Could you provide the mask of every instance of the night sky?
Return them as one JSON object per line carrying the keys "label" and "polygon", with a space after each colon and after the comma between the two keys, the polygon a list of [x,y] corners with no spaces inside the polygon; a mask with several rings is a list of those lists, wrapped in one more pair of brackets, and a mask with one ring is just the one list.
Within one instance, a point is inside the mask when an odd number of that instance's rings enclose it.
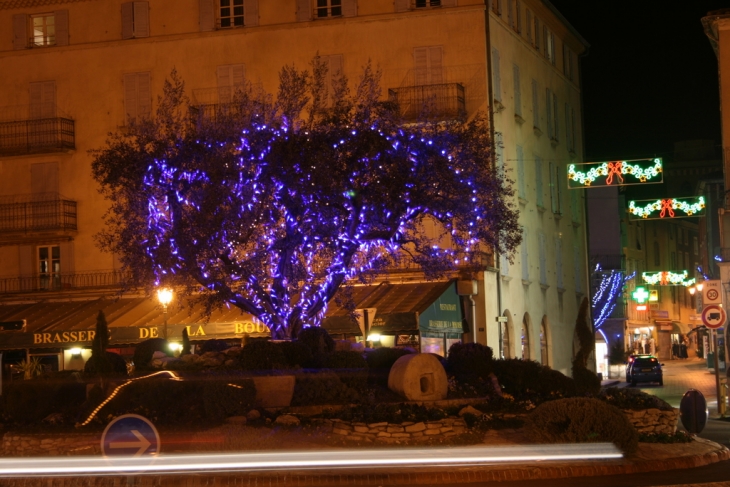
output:
{"label": "night sky", "polygon": [[586,162],[659,156],[671,161],[675,141],[694,139],[709,139],[720,145],[720,116],[716,57],[701,23],[701,19],[709,11],[730,7],[729,0],[642,0],[622,3],[581,0],[550,0],[590,45],[587,56],[582,59],[582,73]]}

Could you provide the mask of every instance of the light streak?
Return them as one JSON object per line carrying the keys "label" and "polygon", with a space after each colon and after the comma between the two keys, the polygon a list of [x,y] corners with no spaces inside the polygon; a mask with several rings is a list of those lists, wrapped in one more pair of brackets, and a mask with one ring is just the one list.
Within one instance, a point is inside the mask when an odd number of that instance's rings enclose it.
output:
{"label": "light streak", "polygon": [[83,475],[90,476],[127,474],[146,475],[243,471],[274,471],[282,469],[348,469],[388,467],[466,466],[543,461],[575,461],[620,459],[624,455],[611,443],[584,443],[557,445],[525,445],[490,447],[473,447],[377,450],[293,452],[279,451],[252,453],[218,454],[187,454],[161,455],[154,457],[133,457],[127,456],[109,457],[19,458],[0,458],[0,477],[35,477]]}

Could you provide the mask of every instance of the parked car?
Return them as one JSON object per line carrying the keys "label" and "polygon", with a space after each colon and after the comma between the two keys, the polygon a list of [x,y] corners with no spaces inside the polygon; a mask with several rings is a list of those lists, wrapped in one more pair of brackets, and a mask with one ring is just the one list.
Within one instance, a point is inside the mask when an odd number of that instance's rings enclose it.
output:
{"label": "parked car", "polygon": [[626,373],[626,381],[633,386],[641,382],[657,382],[659,385],[663,385],[663,378],[662,365],[655,356],[648,355],[638,355],[634,356],[630,356],[627,364]]}

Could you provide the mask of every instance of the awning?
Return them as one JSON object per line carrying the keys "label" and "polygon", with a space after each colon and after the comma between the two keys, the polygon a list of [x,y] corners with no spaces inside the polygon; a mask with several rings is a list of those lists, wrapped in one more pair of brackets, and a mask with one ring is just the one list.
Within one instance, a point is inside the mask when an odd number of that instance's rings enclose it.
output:
{"label": "awning", "polygon": [[[401,284],[394,284],[387,282],[372,286],[353,286],[350,290],[344,289],[342,293],[349,292],[355,309],[374,309],[374,317],[371,324],[370,332],[388,335],[428,333],[462,333],[462,314],[459,300],[453,281],[444,282]],[[331,301],[327,316],[321,325],[331,334],[339,334],[362,335],[360,327],[349,311],[338,304],[344,302],[346,295],[342,294]]]}
{"label": "awning", "polygon": [[[100,298],[91,300],[59,301],[48,300],[16,305],[0,305],[0,323],[10,323],[25,322],[25,327],[16,330],[0,331],[0,349],[89,347],[92,343],[95,333],[96,318],[100,310],[104,312],[109,329],[111,346],[133,344],[152,338],[164,336],[165,317],[161,307],[155,300],[148,298]],[[253,317],[235,308],[214,311],[207,319],[202,305],[191,308],[179,309],[174,307],[168,308],[167,323],[168,337],[172,340],[182,340],[183,329],[187,328],[191,341],[214,338],[239,338],[245,335],[256,336],[266,336],[270,334],[269,329]]]}

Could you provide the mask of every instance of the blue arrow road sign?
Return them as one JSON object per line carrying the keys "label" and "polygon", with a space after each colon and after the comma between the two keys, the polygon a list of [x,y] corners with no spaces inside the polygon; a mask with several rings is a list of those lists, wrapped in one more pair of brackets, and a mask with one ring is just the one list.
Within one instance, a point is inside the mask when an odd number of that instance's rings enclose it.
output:
{"label": "blue arrow road sign", "polygon": [[160,437],[154,425],[147,419],[141,416],[133,414],[128,414],[117,417],[107,426],[102,435],[101,442],[102,453],[107,456],[116,455],[123,455],[139,457],[145,455],[154,455],[160,452]]}

